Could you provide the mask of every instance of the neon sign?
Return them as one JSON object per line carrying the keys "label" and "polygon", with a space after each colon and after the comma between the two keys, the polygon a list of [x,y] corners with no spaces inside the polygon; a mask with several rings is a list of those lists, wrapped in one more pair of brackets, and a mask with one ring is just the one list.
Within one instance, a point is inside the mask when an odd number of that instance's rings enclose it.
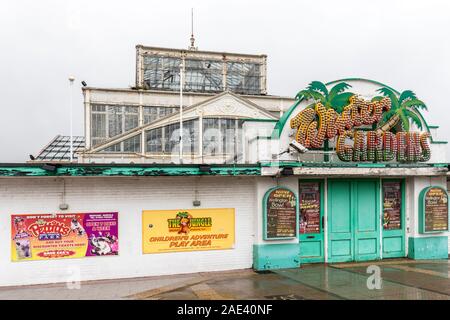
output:
{"label": "neon sign", "polygon": [[[373,161],[425,162],[429,160],[431,155],[428,139],[431,135],[427,132],[408,132],[410,118],[421,128],[421,123],[418,117],[417,106],[425,106],[421,101],[417,99],[412,91],[406,91],[398,99],[390,89],[384,88],[378,90],[385,95],[373,98],[372,101],[367,101],[349,92],[340,95],[349,95],[345,103],[336,108],[329,101],[329,95],[324,86],[315,91],[314,85],[318,86],[319,82],[312,82],[307,90],[300,91],[299,95],[306,99],[313,98],[316,102],[308,106],[291,119],[290,126],[296,130],[295,140],[307,148],[316,149],[321,148],[326,140],[335,139],[335,147],[338,158],[342,161]],[[338,94],[350,86],[342,82],[335,87],[341,86],[334,92]],[[334,87],[329,93],[332,94]]]}

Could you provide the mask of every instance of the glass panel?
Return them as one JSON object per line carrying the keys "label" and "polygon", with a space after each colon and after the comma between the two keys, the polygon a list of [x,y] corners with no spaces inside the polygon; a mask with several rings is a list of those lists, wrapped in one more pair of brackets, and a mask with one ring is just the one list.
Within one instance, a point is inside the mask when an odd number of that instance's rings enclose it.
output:
{"label": "glass panel", "polygon": [[221,118],[203,118],[203,155],[208,156],[217,156],[219,155],[224,156],[224,162],[231,163],[242,161],[243,146],[242,141],[242,127],[243,121],[241,120]]}
{"label": "glass panel", "polygon": [[146,142],[146,152],[151,153],[161,153],[163,149],[162,150],[163,145],[162,138],[162,128],[157,128],[150,130],[146,131],[146,138],[145,136]]}
{"label": "glass panel", "polygon": [[214,156],[219,153],[221,153],[220,142],[221,133],[219,129],[219,119],[215,118],[204,118],[203,121],[203,155]]}
{"label": "glass panel", "polygon": [[91,140],[93,147],[106,140],[106,138],[110,138],[137,127],[139,122],[139,110],[137,106],[122,106],[100,105],[92,105],[91,120]]}
{"label": "glass panel", "polygon": [[112,137],[122,133],[123,132],[122,123],[122,107],[118,106],[109,106],[107,107],[108,117],[108,126],[109,130],[108,133],[108,137]]}
{"label": "glass panel", "polygon": [[141,136],[140,134],[123,141],[123,152],[140,153],[141,151]]}
{"label": "glass panel", "polygon": [[163,141],[164,141],[163,147],[164,152],[171,154],[172,153],[178,153],[179,151],[179,123],[175,123],[164,127],[163,131],[164,137]]}
{"label": "glass panel", "polygon": [[121,149],[122,143],[118,143],[114,145],[102,150],[102,152],[121,152]]}
{"label": "glass panel", "polygon": [[401,229],[401,208],[402,204],[401,202],[402,198],[401,189],[401,182],[397,181],[393,182],[389,182],[385,181],[383,184],[383,229],[386,230]]}
{"label": "glass panel", "polygon": [[124,107],[125,117],[124,132],[128,131],[134,128],[138,127],[139,122],[139,118],[138,107]]}
{"label": "glass panel", "polygon": [[106,111],[106,106],[102,105],[92,105],[91,120],[91,143],[93,146],[97,145],[106,140],[107,135],[106,122],[107,124]]}
{"label": "glass panel", "polygon": [[321,202],[320,197],[320,182],[300,182],[299,187],[299,194],[300,216],[300,223],[299,230],[300,234],[315,233],[320,233],[320,221],[321,217],[320,214],[321,210],[320,206]]}
{"label": "glass panel", "polygon": [[171,114],[177,111],[179,109],[174,107],[170,107],[158,106],[160,107],[154,106],[146,106],[144,107],[143,108],[143,118],[144,124],[147,124],[154,121]]}
{"label": "glass panel", "polygon": [[187,91],[216,92],[223,91],[223,74],[223,64],[221,61],[205,60],[185,59],[185,80],[184,89]]}
{"label": "glass panel", "polygon": [[236,136],[235,128],[235,124],[236,120],[234,119],[221,119],[220,122],[221,131],[222,143],[222,152],[225,154],[234,155],[235,153],[235,134]]}
{"label": "glass panel", "polygon": [[[170,154],[179,152],[179,123],[174,123],[163,127],[153,129],[146,131],[146,152],[151,153],[166,153]],[[193,154],[198,152],[199,135],[198,128],[198,119],[183,121],[183,152],[187,154]]]}
{"label": "glass panel", "polygon": [[101,151],[104,152],[117,152],[136,153],[140,153],[141,151],[140,145],[141,139],[141,134],[134,136],[116,144],[105,149]]}
{"label": "glass panel", "polygon": [[229,62],[227,62],[227,89],[228,89],[234,92],[245,94],[260,94],[260,65],[255,63]]}
{"label": "glass panel", "polygon": [[92,137],[106,137],[106,114],[93,114],[92,117]]}
{"label": "glass panel", "polygon": [[158,120],[158,107],[152,107],[148,106],[150,107],[143,107],[143,116],[144,124],[146,124],[155,121],[157,118]]}
{"label": "glass panel", "polygon": [[154,55],[148,55],[144,57],[144,82],[149,89],[175,90],[179,90],[179,71],[181,62],[181,58],[165,57]]}
{"label": "glass panel", "polygon": [[184,121],[183,124],[183,152],[185,153],[189,153],[194,154],[198,152],[199,135],[198,124],[198,119],[193,119],[195,120]]}

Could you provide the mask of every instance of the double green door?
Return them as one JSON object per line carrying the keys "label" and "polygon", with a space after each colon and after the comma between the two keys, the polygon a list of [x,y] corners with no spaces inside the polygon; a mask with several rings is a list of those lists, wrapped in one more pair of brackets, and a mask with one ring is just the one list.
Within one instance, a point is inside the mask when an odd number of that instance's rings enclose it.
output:
{"label": "double green door", "polygon": [[328,262],[332,263],[336,262],[359,261],[375,260],[380,258],[380,218],[379,197],[380,191],[379,180],[364,179],[340,180],[328,179],[328,211]]}

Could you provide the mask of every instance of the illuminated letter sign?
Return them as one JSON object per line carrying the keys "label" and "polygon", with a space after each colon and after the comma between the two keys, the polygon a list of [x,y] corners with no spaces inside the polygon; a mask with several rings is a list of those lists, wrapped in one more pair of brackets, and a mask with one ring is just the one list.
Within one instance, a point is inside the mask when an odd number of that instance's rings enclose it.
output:
{"label": "illuminated letter sign", "polygon": [[410,123],[414,122],[420,129],[422,124],[419,108],[426,108],[424,103],[416,98],[415,94],[409,90],[402,93],[399,98],[390,88],[382,88],[378,90],[383,96],[374,97],[371,101],[367,101],[350,92],[341,93],[350,85],[340,82],[328,91],[325,85],[315,81],[305,90],[300,91],[297,98],[307,99],[315,99],[314,103],[310,104],[291,119],[290,124],[291,128],[296,129],[295,140],[308,149],[317,149],[322,147],[325,141],[335,139],[336,154],[341,161],[365,161],[376,162],[387,161],[410,162],[425,162],[430,159],[429,132],[409,132]]}

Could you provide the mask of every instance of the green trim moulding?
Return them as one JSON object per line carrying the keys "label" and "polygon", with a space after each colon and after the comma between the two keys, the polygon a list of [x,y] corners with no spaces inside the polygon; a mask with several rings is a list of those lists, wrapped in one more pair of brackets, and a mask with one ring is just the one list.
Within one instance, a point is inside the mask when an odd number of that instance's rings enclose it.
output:
{"label": "green trim moulding", "polygon": [[260,176],[261,172],[259,164],[253,165],[219,165],[211,164],[209,172],[200,171],[199,165],[160,165],[156,164],[150,165],[126,164],[44,164],[0,164],[0,177],[35,177],[58,176],[159,176],[195,176],[200,175],[217,176]]}
{"label": "green trim moulding", "polygon": [[429,237],[410,237],[408,241],[408,257],[412,259],[448,259],[448,236],[431,236]]}
{"label": "green trim moulding", "polygon": [[253,269],[259,271],[278,269],[287,268],[298,268],[300,265],[300,247],[298,243],[289,243],[285,244],[271,244],[253,245]]}

